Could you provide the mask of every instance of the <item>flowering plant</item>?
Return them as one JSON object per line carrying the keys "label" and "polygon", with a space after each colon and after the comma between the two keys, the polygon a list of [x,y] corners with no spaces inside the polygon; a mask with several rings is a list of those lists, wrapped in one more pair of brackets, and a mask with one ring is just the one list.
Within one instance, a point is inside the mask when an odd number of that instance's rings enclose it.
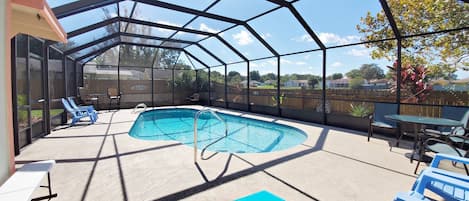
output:
{"label": "flowering plant", "polygon": [[[408,92],[408,97],[403,100],[403,102],[416,103],[424,102],[426,98],[430,93],[432,89],[432,85],[429,82],[427,76],[427,71],[425,67],[421,65],[402,64],[401,69],[401,92]],[[394,62],[393,66],[387,66],[393,73],[393,80],[395,81],[391,89],[392,92],[396,92],[397,88],[397,62]]]}

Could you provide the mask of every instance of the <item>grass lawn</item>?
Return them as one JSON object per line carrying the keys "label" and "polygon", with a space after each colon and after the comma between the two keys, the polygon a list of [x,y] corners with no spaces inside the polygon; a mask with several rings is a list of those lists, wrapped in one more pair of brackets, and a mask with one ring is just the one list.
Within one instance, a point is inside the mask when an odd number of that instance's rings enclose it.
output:
{"label": "grass lawn", "polygon": [[[42,112],[44,111],[40,110],[31,110],[31,115],[33,119],[37,119],[42,118]],[[63,112],[65,110],[61,109],[51,109],[50,112],[50,116],[52,117],[57,115]]]}

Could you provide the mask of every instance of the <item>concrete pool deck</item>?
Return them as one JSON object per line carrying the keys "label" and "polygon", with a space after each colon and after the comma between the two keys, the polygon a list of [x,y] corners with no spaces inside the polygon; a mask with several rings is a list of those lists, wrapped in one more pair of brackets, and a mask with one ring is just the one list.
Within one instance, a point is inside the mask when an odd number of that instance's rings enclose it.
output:
{"label": "concrete pool deck", "polygon": [[[16,157],[17,167],[32,161],[54,159],[57,163],[51,171],[52,188],[59,196],[51,200],[88,200],[95,201],[118,200],[233,200],[261,190],[267,190],[286,200],[298,201],[303,200],[392,200],[397,192],[409,190],[417,177],[413,173],[415,163],[411,164],[404,154],[411,151],[407,148],[394,148],[390,152],[388,143],[395,142],[378,134],[367,143],[366,133],[281,118],[236,111],[214,108],[227,113],[290,125],[305,131],[309,138],[302,144],[286,150],[268,153],[244,154],[218,153],[208,160],[201,160],[199,151],[198,166],[193,163],[193,148],[174,141],[143,141],[128,136],[128,132],[138,115],[133,113],[131,109],[115,111],[100,111],[98,122],[93,125],[87,125],[85,121],[77,126],[60,128],[23,149],[20,155]],[[46,189],[40,189],[34,194],[39,195],[46,193]],[[410,147],[410,142],[404,142],[400,147]],[[200,106],[179,106],[178,108],[187,107],[200,109]],[[424,169],[425,162],[420,169]]]}

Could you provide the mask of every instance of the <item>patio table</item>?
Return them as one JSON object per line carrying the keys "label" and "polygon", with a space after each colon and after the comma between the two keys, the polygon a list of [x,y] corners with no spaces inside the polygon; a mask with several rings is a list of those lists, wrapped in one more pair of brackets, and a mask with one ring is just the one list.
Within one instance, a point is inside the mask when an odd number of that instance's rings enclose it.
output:
{"label": "patio table", "polygon": [[410,156],[409,155],[411,164],[415,158],[420,161],[424,160],[419,158],[418,151],[422,148],[423,142],[425,135],[425,133],[420,134],[418,131],[418,126],[421,125],[443,126],[448,127],[458,127],[464,125],[460,121],[456,121],[451,119],[441,118],[430,117],[410,115],[402,115],[395,114],[391,115],[385,115],[385,118],[395,121],[399,123],[404,123],[413,124],[414,132],[415,136],[413,148],[413,151]]}

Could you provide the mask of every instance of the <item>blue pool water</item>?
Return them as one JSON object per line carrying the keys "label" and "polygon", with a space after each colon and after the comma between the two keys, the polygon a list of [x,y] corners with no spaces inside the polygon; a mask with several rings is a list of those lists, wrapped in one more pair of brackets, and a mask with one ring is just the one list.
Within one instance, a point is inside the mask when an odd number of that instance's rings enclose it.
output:
{"label": "blue pool water", "polygon": [[[306,140],[307,136],[303,131],[292,127],[271,122],[257,120],[220,113],[217,114],[227,122],[228,128],[228,133],[227,137],[222,137],[226,134],[224,124],[214,117],[209,113],[203,113],[198,120],[198,138],[197,147],[201,149],[205,148],[210,151],[237,153],[249,153],[268,152],[286,149],[297,145]],[[197,110],[189,109],[158,109],[141,113],[130,130],[129,135],[137,139],[150,140],[174,140],[193,147],[193,132],[194,116]]]}

